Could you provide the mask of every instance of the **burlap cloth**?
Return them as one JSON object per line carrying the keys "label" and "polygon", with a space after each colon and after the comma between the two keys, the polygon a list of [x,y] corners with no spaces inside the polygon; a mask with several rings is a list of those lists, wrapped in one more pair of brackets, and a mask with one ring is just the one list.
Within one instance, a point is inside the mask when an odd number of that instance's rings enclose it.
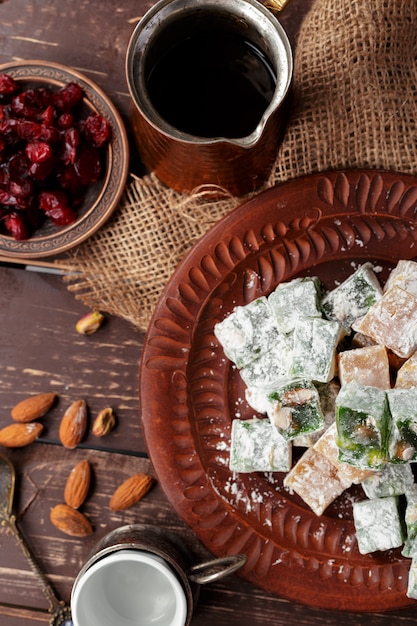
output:
{"label": "burlap cloth", "polygon": [[[301,26],[294,63],[293,104],[285,135],[278,152],[275,167],[266,187],[299,175],[336,168],[357,167],[382,168],[411,173],[416,173],[417,77],[417,0],[316,0]],[[91,238],[67,255],[64,264],[76,273],[66,278],[69,288],[87,307],[123,317],[139,329],[146,329],[160,294],[185,252],[219,219],[242,202],[242,198],[225,197],[219,201],[198,193],[186,196],[168,189],[151,174],[141,179],[130,177],[123,198],[110,221]]]}

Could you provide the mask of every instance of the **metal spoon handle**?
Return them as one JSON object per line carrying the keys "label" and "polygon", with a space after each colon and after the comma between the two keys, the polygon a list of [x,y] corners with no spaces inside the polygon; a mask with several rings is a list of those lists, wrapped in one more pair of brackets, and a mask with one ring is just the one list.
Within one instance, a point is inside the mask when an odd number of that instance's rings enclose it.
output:
{"label": "metal spoon handle", "polygon": [[49,603],[49,611],[52,615],[50,622],[50,626],[57,626],[67,624],[68,626],[72,624],[70,608],[66,606],[64,602],[58,599],[52,587],[35,558],[25,538],[18,528],[15,515],[11,515],[8,519],[3,519],[2,524],[8,527],[15,538],[28,562],[33,572],[41,584],[43,592]]}

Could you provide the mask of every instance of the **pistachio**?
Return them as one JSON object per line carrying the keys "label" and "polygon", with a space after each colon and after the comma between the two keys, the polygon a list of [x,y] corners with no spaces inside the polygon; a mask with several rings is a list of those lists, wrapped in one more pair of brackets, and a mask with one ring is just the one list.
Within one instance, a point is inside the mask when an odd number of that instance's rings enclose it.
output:
{"label": "pistachio", "polygon": [[108,407],[99,412],[93,423],[92,430],[93,434],[98,437],[102,437],[106,435],[114,428],[116,421],[114,413],[112,407]]}
{"label": "pistachio", "polygon": [[80,318],[76,324],[76,331],[81,334],[86,335],[92,334],[96,332],[101,326],[104,320],[104,316],[100,312],[96,311],[93,311]]}

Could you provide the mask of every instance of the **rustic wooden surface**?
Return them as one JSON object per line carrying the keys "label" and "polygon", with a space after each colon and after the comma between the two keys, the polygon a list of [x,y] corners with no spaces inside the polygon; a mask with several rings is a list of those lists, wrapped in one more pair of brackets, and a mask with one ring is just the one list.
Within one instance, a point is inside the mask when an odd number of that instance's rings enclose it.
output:
{"label": "rustic wooden surface", "polygon": [[[10,408],[29,394],[50,390],[58,394],[59,402],[43,420],[45,428],[41,439],[27,448],[5,451],[18,471],[15,507],[19,526],[59,595],[68,601],[74,578],[95,542],[110,530],[127,523],[155,523],[180,534],[199,559],[210,556],[172,509],[157,482],[141,503],[122,513],[112,513],[108,507],[109,498],[116,485],[135,471],[152,471],[145,449],[138,415],[137,378],[143,335],[123,320],[110,317],[96,335],[82,337],[75,332],[75,322],[87,311],[68,291],[60,276],[31,272],[20,268],[2,266],[0,270],[0,428],[10,422]],[[146,0],[125,0],[119,3],[109,0],[78,0],[72,3],[54,0],[5,0],[0,5],[0,62],[21,59],[47,59],[72,66],[85,73],[107,92],[120,111],[129,130],[129,101],[124,72],[124,59],[129,37],[138,19],[152,3]],[[219,626],[251,623],[258,626],[281,625],[380,625],[417,623],[414,608],[385,615],[362,615],[319,611],[272,596],[234,575],[220,582],[203,587],[192,626],[209,626],[215,621]],[[0,529],[0,625],[5,626],[25,626],[48,623],[47,603],[15,540]],[[63,499],[63,490],[69,470],[82,458],[88,458],[93,468],[93,483],[83,510],[94,525],[94,535],[82,540],[63,535],[53,527],[49,519],[49,510]],[[97,439],[89,432],[82,445],[74,451],[65,450],[58,442],[59,420],[68,404],[81,397],[88,402],[91,420],[104,406],[112,406],[117,416],[117,427],[107,438]],[[295,48],[298,29],[313,0],[292,0],[280,18]],[[141,174],[142,168],[132,144],[131,171]]]}

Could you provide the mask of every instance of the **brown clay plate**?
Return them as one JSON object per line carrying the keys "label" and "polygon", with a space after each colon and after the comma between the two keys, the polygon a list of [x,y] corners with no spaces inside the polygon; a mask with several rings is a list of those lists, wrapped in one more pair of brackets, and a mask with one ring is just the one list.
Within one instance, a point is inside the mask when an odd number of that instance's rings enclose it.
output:
{"label": "brown clay plate", "polygon": [[11,237],[0,234],[0,252],[10,257],[30,258],[34,259],[59,254],[77,245],[92,235],[109,217],[115,208],[123,192],[128,173],[129,161],[129,147],[125,127],[117,110],[109,98],[93,81],[74,69],[52,62],[32,60],[28,61],[6,63],[0,66],[0,73],[7,73],[27,88],[47,87],[52,90],[58,89],[67,83],[73,81],[81,85],[85,94],[83,104],[85,116],[91,113],[99,113],[108,119],[111,130],[111,140],[108,147],[101,179],[89,188],[84,201],[78,210],[78,219],[72,224],[60,228],[47,221],[29,240],[17,241]]}
{"label": "brown clay plate", "polygon": [[161,297],[148,330],[141,363],[140,388],[141,417],[148,449],[160,482],[174,508],[211,552],[217,556],[242,552],[249,557],[241,575],[257,585],[280,596],[315,607],[366,612],[406,607],[414,602],[406,596],[410,560],[402,557],[399,549],[362,556],[358,551],[352,519],[352,501],[365,498],[360,486],[345,492],[319,518],[295,495],[282,488],[283,473],[232,475],[228,468],[231,422],[235,417],[248,418],[255,414],[244,402],[244,387],[238,374],[225,357],[212,328],[234,308],[272,291],[278,283],[300,275],[318,275],[329,289],[348,276],[358,264],[370,259],[379,267],[382,282],[398,259],[412,259],[417,253],[417,177],[380,171],[356,170],[316,174],[281,184],[256,196],[229,214],[195,245],[177,268]]}

